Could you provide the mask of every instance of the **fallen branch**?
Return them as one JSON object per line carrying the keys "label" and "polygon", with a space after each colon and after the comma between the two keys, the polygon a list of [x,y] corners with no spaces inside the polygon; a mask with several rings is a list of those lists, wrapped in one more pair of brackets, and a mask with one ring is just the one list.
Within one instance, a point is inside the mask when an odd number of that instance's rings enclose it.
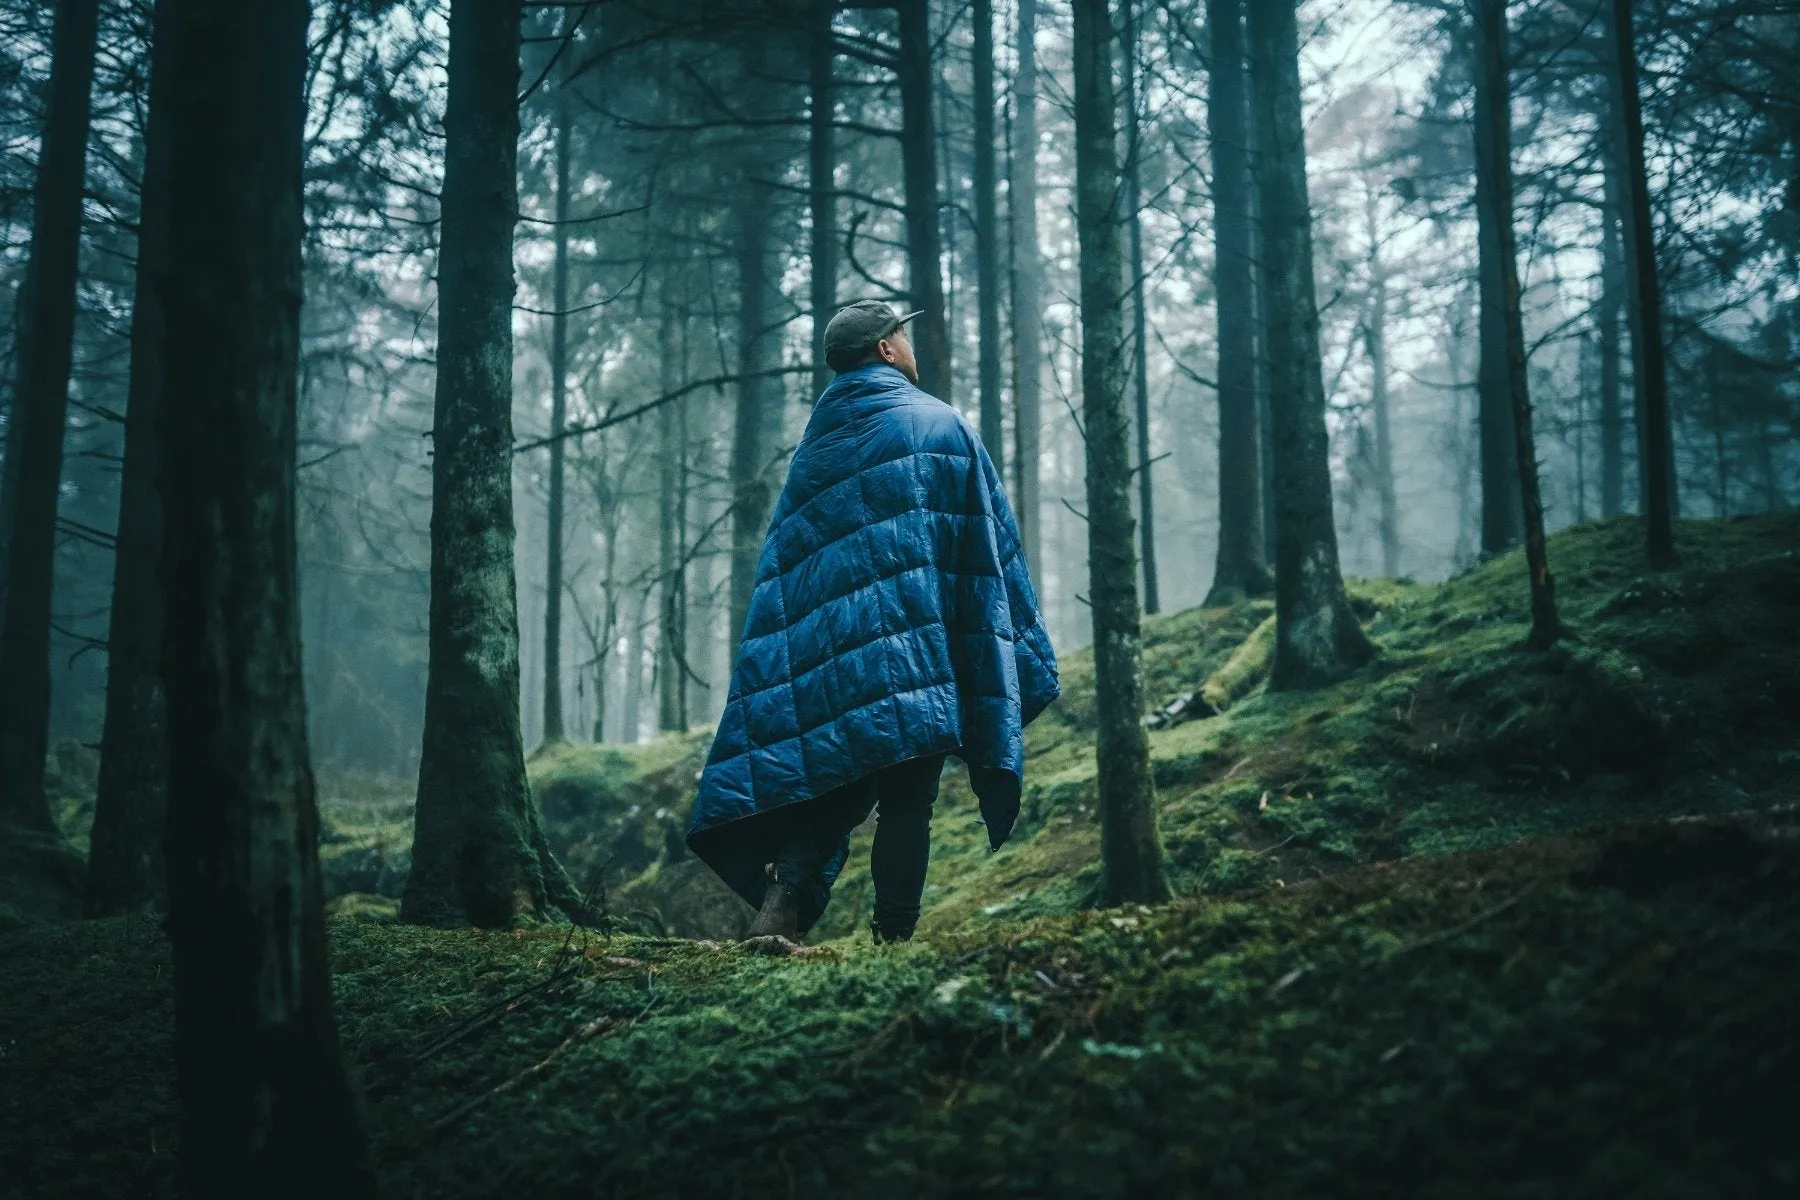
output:
{"label": "fallen branch", "polygon": [[1512,908],[1537,888],[1539,881],[1533,881],[1506,900],[1456,925],[1399,947],[1386,956],[1385,961],[1390,961],[1402,955],[1452,938]]}
{"label": "fallen branch", "polygon": [[1222,666],[1205,680],[1201,688],[1201,697],[1217,712],[1224,712],[1253,689],[1267,675],[1273,656],[1277,620],[1272,615],[1257,626],[1233,652]]}

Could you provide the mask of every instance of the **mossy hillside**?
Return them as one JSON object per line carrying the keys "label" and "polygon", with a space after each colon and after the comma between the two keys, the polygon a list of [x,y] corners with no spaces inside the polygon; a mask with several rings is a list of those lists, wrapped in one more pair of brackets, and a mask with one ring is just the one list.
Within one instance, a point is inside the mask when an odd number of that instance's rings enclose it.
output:
{"label": "mossy hillside", "polygon": [[[1180,891],[1227,892],[1277,880],[1289,883],[1363,862],[1483,847],[1633,816],[1733,810],[1800,799],[1791,771],[1800,750],[1800,515],[1781,516],[1680,523],[1681,566],[1659,573],[1644,566],[1641,527],[1634,519],[1574,527],[1550,539],[1550,558],[1570,639],[1546,654],[1524,651],[1529,600],[1521,554],[1504,555],[1438,586],[1385,580],[1351,581],[1351,592],[1382,655],[1336,687],[1295,694],[1251,693],[1220,716],[1150,733],[1163,831]],[[1067,655],[1064,698],[1029,730],[1024,818],[1012,843],[990,856],[959,772],[945,778],[923,929],[977,928],[998,916],[1063,911],[1091,897],[1099,851],[1091,727],[1091,655]],[[1244,604],[1145,620],[1146,697],[1152,703],[1200,685],[1259,623],[1266,606]],[[850,932],[866,904],[866,841],[858,845],[822,933]]]}
{"label": "mossy hillside", "polygon": [[[445,932],[343,918],[332,922],[338,1018],[388,1196],[918,1194],[1514,1195],[1783,1194],[1800,1182],[1800,1159],[1784,1117],[1800,1102],[1800,1032],[1791,1020],[1800,932],[1800,830],[1793,814],[1647,825],[1368,867],[1239,896],[1012,922],[889,949],[853,944],[820,958],[769,960],[707,943],[629,936],[569,940],[565,931]],[[113,921],[38,926],[0,937],[10,985],[0,991],[0,1174],[27,1196],[170,1195],[175,1130],[166,943],[153,923]],[[535,1082],[497,1095],[492,1090],[568,1046]]]}
{"label": "mossy hillside", "polygon": [[557,743],[542,745],[528,760],[528,772],[550,842],[578,885],[589,889],[598,881],[610,889],[625,883],[667,856],[682,857],[687,813],[710,740],[709,730],[698,729],[628,746]]}
{"label": "mossy hillside", "polygon": [[[612,909],[615,890],[669,857],[685,854],[679,841],[695,781],[709,738],[703,729],[629,746],[545,744],[527,760],[528,775],[539,803],[547,839],[578,885]],[[407,783],[381,778],[350,777],[320,781],[321,861],[332,911],[380,915],[395,912],[410,862],[414,792]],[[659,929],[660,915],[639,905],[634,911],[637,922]]]}

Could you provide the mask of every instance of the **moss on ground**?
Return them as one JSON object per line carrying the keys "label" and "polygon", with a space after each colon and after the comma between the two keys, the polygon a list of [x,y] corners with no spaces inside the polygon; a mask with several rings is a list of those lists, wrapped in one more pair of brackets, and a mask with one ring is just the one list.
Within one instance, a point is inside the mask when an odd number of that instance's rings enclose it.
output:
{"label": "moss on ground", "polygon": [[[747,914],[675,839],[705,748],[704,730],[635,748],[554,747],[530,764],[553,841],[632,932],[487,934],[399,928],[377,887],[337,899],[333,924],[339,1016],[390,1196],[855,1193],[1579,1196],[1785,1194],[1800,1184],[1800,1158],[1784,1118],[1800,1107],[1800,957],[1800,791],[1800,514],[1680,526],[1681,569],[1647,572],[1635,521],[1576,527],[1551,540],[1551,562],[1572,640],[1545,654],[1527,653],[1524,568],[1510,555],[1440,585],[1358,581],[1352,592],[1382,655],[1337,687],[1289,696],[1252,689],[1223,714],[1151,733],[1162,825],[1182,898],[1159,908],[1087,912],[1097,858],[1089,656],[1068,656],[1065,698],[1028,731],[1029,776],[1018,835],[990,855],[962,771],[945,775],[920,941],[876,948],[860,933],[869,905],[864,832],[820,932],[834,939],[821,957],[773,961],[666,934],[735,933]],[[45,1196],[169,1195],[173,1117],[166,945],[143,921],[22,925],[0,936],[0,1175]],[[1195,689],[1231,658],[1269,613],[1256,602],[1155,617],[1145,623],[1148,701]],[[327,792],[328,853],[403,847],[407,798],[335,799]],[[584,1028],[594,1030],[530,1088],[489,1094]]]}
{"label": "moss on ground", "polygon": [[[1731,811],[1800,800],[1792,769],[1800,753],[1800,515],[1681,523],[1681,567],[1656,573],[1643,567],[1641,526],[1633,519],[1577,526],[1550,539],[1550,560],[1571,639],[1545,654],[1522,649],[1529,622],[1522,555],[1505,555],[1440,585],[1352,580],[1352,598],[1382,653],[1376,662],[1335,687],[1290,695],[1253,690],[1222,715],[1150,733],[1161,821],[1178,891],[1193,896],[1316,877],[1363,863],[1494,846],[1632,817]],[[1089,900],[1098,873],[1097,793],[1092,759],[1092,657],[1083,651],[1065,660],[1065,696],[1028,731],[1028,772],[1020,830],[1005,848],[989,856],[962,773],[947,775],[937,818],[924,930],[976,930],[999,918],[1067,911]],[[1148,618],[1144,627],[1146,698],[1152,705],[1199,686],[1233,656],[1270,610],[1264,601]],[[820,931],[829,937],[855,931],[869,903],[865,830]]]}
{"label": "moss on ground", "polygon": [[[1145,699],[1153,706],[1231,674],[1229,711],[1150,733],[1162,826],[1178,891],[1197,896],[1310,877],[1369,862],[1497,845],[1626,817],[1726,811],[1800,799],[1792,780],[1800,739],[1800,515],[1681,523],[1681,567],[1656,573],[1643,566],[1641,526],[1630,519],[1574,527],[1550,539],[1550,558],[1571,640],[1542,655],[1521,649],[1529,621],[1523,562],[1515,552],[1438,585],[1388,580],[1352,580],[1352,599],[1382,654],[1338,686],[1302,694],[1268,694],[1256,679],[1256,636],[1272,610],[1266,599],[1147,618],[1144,624]],[[558,745],[540,748],[528,765],[552,846],[582,888],[595,890],[611,916],[642,933],[733,937],[751,913],[684,849],[681,836],[710,734],[699,729],[635,746]],[[947,771],[934,824],[933,864],[921,928],[979,930],[993,921],[1072,911],[1092,899],[1098,850],[1091,654],[1064,656],[1064,696],[1027,731],[1028,767],[1021,820],[1008,846],[990,855],[964,771]],[[324,791],[324,870],[338,906],[372,913],[399,894],[409,855],[411,794],[367,782]],[[873,903],[866,865],[872,826],[862,829],[817,939],[852,937],[865,927]]]}
{"label": "moss on ground", "polygon": [[[890,949],[854,945],[816,959],[771,960],[681,939],[433,931],[345,918],[332,922],[339,1019],[389,1197],[811,1194],[1214,1195],[1781,1195],[1800,1183],[1800,1156],[1785,1122],[1800,1100],[1800,1031],[1792,1022],[1800,932],[1800,828],[1792,814],[1658,823],[1353,870],[1239,897],[1015,921]],[[175,1124],[166,943],[153,923],[112,921],[40,926],[0,936],[9,982],[0,997],[0,1174],[27,1196],[170,1196]],[[507,1094],[491,1091],[598,1021],[537,1083]]]}

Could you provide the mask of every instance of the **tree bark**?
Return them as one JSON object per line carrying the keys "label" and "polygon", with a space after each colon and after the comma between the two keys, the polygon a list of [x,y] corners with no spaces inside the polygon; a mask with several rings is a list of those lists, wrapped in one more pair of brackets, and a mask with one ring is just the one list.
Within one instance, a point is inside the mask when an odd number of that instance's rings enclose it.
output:
{"label": "tree bark", "polygon": [[1548,563],[1532,426],[1513,219],[1512,181],[1510,164],[1511,100],[1505,0],[1474,0],[1476,61],[1475,84],[1477,193],[1489,207],[1479,214],[1484,227],[1490,231],[1499,283],[1505,342],[1505,381],[1514,438],[1514,455],[1529,576],[1532,621],[1528,645],[1545,650],[1562,635]]}
{"label": "tree bark", "polygon": [[939,197],[933,100],[932,49],[928,0],[898,0],[899,50],[898,76],[902,110],[902,158],[909,289],[912,307],[923,312],[912,325],[920,388],[951,404],[951,356],[941,269],[941,241],[938,220]]}
{"label": "tree bark", "polygon": [[[106,706],[88,866],[86,913],[94,917],[159,911],[165,903],[167,882],[163,851],[168,771],[166,705],[161,665],[162,597],[157,577],[162,555],[162,430],[164,399],[163,341],[167,331],[159,294],[170,269],[168,180],[171,129],[164,95],[171,87],[169,37],[157,37],[152,43],[151,96],[147,112],[131,335],[126,424],[109,622]],[[173,18],[163,19],[171,0],[157,0],[157,26],[167,29]]]}
{"label": "tree bark", "polygon": [[[682,731],[688,726],[682,665],[685,660],[686,622],[685,569],[683,564],[686,497],[682,485],[684,445],[680,400],[658,409],[658,590],[659,594],[658,727],[661,732]],[[664,267],[662,309],[659,333],[659,386],[665,396],[679,387],[682,373],[677,324],[678,306],[669,280],[670,268]]]}
{"label": "tree bark", "polygon": [[1598,327],[1599,390],[1600,514],[1605,519],[1624,513],[1623,493],[1624,425],[1622,406],[1622,362],[1620,324],[1625,298],[1625,271],[1620,229],[1621,202],[1616,157],[1610,150],[1603,152],[1603,180],[1601,258],[1601,292],[1596,319]]}
{"label": "tree bark", "polygon": [[4,602],[0,610],[0,822],[44,834],[56,833],[44,789],[51,694],[49,648],[58,501],[72,360],[87,145],[98,28],[98,0],[59,0],[53,29],[51,78],[34,195],[34,225],[26,275],[17,306],[17,371],[4,466],[8,528],[3,570]]}
{"label": "tree bark", "polygon": [[[565,493],[565,442],[560,436],[566,423],[569,266],[570,161],[572,122],[571,99],[565,82],[558,85],[556,101],[553,294],[552,341],[550,360],[552,382],[547,517],[546,540],[546,585],[543,654],[543,742],[556,744],[565,740],[561,666]],[[572,17],[564,12],[565,36]]]}
{"label": "tree bark", "polygon": [[1313,687],[1336,679],[1373,657],[1374,650],[1349,607],[1342,580],[1332,506],[1329,454],[1314,278],[1294,0],[1272,0],[1248,6],[1251,73],[1262,138],[1258,166],[1267,295],[1271,433],[1274,451],[1277,640],[1270,686],[1278,690]]}
{"label": "tree bark", "polygon": [[1017,67],[1013,85],[1016,109],[1014,149],[1009,190],[1012,261],[1012,327],[1014,352],[1015,438],[1014,466],[1016,511],[1026,560],[1034,570],[1042,570],[1040,495],[1041,396],[1044,354],[1043,303],[1043,267],[1039,247],[1037,215],[1037,77],[1035,47],[1036,0],[1018,0]]}
{"label": "tree bark", "polygon": [[730,472],[733,497],[730,596],[731,645],[733,652],[742,637],[773,500],[769,478],[770,462],[780,427],[780,388],[767,373],[776,366],[779,339],[770,328],[770,293],[773,286],[769,253],[774,202],[767,182],[753,177],[754,167],[746,171],[735,217],[736,254],[740,289],[737,337],[740,379],[737,390]]}
{"label": "tree bark", "polygon": [[170,103],[169,263],[181,265],[159,277],[166,392],[181,399],[161,414],[169,459],[181,466],[164,479],[164,628],[170,767],[168,855],[180,1123],[180,1192],[191,1196],[244,1196],[275,1193],[374,1196],[374,1179],[335,1034],[316,843],[318,828],[302,683],[295,524],[296,416],[302,268],[302,168],[308,9],[305,0],[170,0],[158,6],[157,54],[174,39],[155,103]]}
{"label": "tree bark", "polygon": [[1123,103],[1125,111],[1127,157],[1124,182],[1129,236],[1129,283],[1132,302],[1132,380],[1134,388],[1134,426],[1137,462],[1138,517],[1143,581],[1143,613],[1152,615],[1161,611],[1156,557],[1147,355],[1147,317],[1141,220],[1140,139],[1137,87],[1138,62],[1140,51],[1136,20],[1136,0],[1121,0],[1124,29],[1123,64]]}
{"label": "tree bark", "polygon": [[830,383],[833,373],[825,359],[823,334],[837,307],[837,259],[835,183],[836,150],[834,121],[836,102],[835,59],[832,24],[837,0],[813,0],[813,21],[809,33],[809,81],[811,101],[809,153],[810,174],[812,350],[813,356],[813,390],[816,397]]}
{"label": "tree bark", "polygon": [[1399,577],[1401,558],[1387,358],[1388,269],[1381,256],[1376,195],[1371,192],[1366,208],[1367,232],[1370,243],[1369,269],[1371,276],[1367,310],[1364,323],[1364,341],[1371,368],[1371,406],[1374,429],[1375,474],[1378,499],[1378,538],[1382,551],[1383,575],[1390,578]]}
{"label": "tree bark", "polygon": [[[1485,557],[1503,553],[1519,544],[1522,505],[1514,446],[1515,437],[1510,389],[1503,243],[1495,214],[1503,211],[1493,192],[1494,172],[1482,166],[1482,156],[1491,152],[1491,138],[1486,132],[1487,119],[1480,111],[1481,95],[1478,91],[1475,137],[1479,294],[1478,438],[1481,487],[1481,554]],[[1484,70],[1477,30],[1473,47],[1477,58],[1473,72],[1479,79]],[[1510,108],[1501,113],[1507,124],[1510,143]]]}
{"label": "tree bark", "polygon": [[640,741],[643,721],[643,703],[645,676],[646,642],[651,636],[648,622],[649,612],[649,589],[638,591],[635,612],[625,628],[625,648],[622,664],[623,743],[634,744]]}
{"label": "tree bark", "polygon": [[1214,577],[1205,604],[1228,603],[1238,597],[1268,594],[1273,585],[1264,554],[1262,454],[1257,382],[1256,301],[1253,274],[1252,229],[1241,0],[1208,0],[1207,18],[1212,50],[1208,102],[1215,231],[1214,281],[1217,300],[1219,437],[1218,446],[1219,532]]}
{"label": "tree bark", "polygon": [[1107,0],[1074,0],[1074,97],[1077,211],[1082,339],[1083,420],[1086,432],[1090,592],[1096,679],[1096,737],[1102,866],[1099,899],[1103,905],[1164,900],[1169,893],[1156,817],[1156,800],[1143,713],[1140,655],[1140,618],[1130,486],[1131,477],[1125,387],[1127,369],[1119,202],[1121,182],[1116,143],[1116,101],[1112,68],[1112,31]]}
{"label": "tree bark", "polygon": [[519,0],[454,0],[451,9],[439,271],[439,342],[435,403],[429,664],[411,870],[402,899],[402,918],[412,924],[505,927],[527,917],[559,917],[579,910],[579,897],[545,842],[536,803],[526,782],[519,714],[519,637],[515,583],[511,461],[513,230],[517,215],[516,171],[521,10]]}
{"label": "tree bark", "polygon": [[1612,0],[1612,18],[1615,53],[1614,90],[1623,146],[1623,173],[1626,195],[1623,210],[1625,264],[1630,296],[1628,311],[1632,318],[1632,344],[1639,444],[1639,464],[1644,506],[1647,556],[1655,566],[1674,564],[1675,473],[1654,235],[1644,150],[1644,133],[1639,94],[1630,0]]}
{"label": "tree bark", "polygon": [[993,0],[973,0],[974,172],[977,242],[979,427],[982,440],[997,471],[1004,479],[1006,450],[1004,445],[1000,315],[1000,254],[996,192]]}

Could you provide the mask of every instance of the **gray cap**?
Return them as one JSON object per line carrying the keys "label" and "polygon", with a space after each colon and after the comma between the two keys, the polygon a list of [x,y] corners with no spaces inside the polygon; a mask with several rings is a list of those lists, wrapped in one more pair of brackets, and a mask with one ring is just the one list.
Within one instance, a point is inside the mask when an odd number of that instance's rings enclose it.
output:
{"label": "gray cap", "polygon": [[824,334],[824,351],[827,365],[837,372],[847,370],[861,362],[872,352],[879,341],[890,336],[908,321],[921,314],[921,310],[901,315],[886,303],[875,300],[862,300],[841,309],[830,321]]}

